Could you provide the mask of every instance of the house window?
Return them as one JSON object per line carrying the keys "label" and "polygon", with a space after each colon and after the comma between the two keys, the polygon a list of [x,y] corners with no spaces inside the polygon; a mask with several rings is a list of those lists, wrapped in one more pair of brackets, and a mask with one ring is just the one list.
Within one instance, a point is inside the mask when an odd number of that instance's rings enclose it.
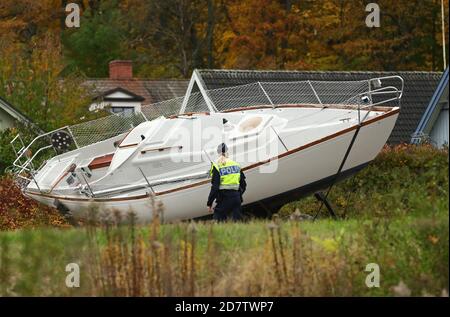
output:
{"label": "house window", "polygon": [[134,113],[134,107],[112,107],[110,108],[112,113],[121,114],[124,116],[132,116]]}

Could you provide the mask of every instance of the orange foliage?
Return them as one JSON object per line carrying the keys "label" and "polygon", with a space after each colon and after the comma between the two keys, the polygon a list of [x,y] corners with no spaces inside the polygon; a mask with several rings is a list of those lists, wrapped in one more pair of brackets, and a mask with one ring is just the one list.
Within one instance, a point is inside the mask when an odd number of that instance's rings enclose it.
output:
{"label": "orange foliage", "polygon": [[0,230],[13,230],[27,228],[34,228],[40,226],[46,226],[67,227],[69,226],[64,218],[60,215],[56,209],[42,205],[31,199],[24,196],[19,189],[14,183],[12,179],[8,177],[4,177],[0,179]]}
{"label": "orange foliage", "polygon": [[[79,4],[82,18],[81,29],[69,31],[64,24],[66,14],[63,7],[66,2],[58,0],[1,0],[0,5],[0,47],[7,42],[19,43],[24,46],[26,52],[33,51],[44,36],[50,36],[56,39],[68,32],[78,32],[84,28],[101,29],[104,25],[94,19],[108,10],[117,10],[121,17],[126,23],[120,51],[121,58],[133,59],[135,63],[135,74],[141,77],[188,77],[194,68],[281,69],[347,70],[443,70],[440,1],[381,0],[377,2],[381,11],[381,28],[368,28],[364,22],[368,14],[364,9],[367,2],[336,0],[306,1],[302,0],[161,0],[124,0],[120,1],[78,0],[73,2]],[[60,58],[76,66],[81,58],[77,49],[70,56],[67,44],[61,51]],[[108,61],[101,57],[87,55],[100,70]],[[449,0],[444,0],[444,16],[448,16]],[[89,75],[98,71],[81,67],[81,71]],[[448,31],[448,17],[444,25]],[[104,34],[97,41],[105,40]],[[98,25],[87,22],[97,21]]]}

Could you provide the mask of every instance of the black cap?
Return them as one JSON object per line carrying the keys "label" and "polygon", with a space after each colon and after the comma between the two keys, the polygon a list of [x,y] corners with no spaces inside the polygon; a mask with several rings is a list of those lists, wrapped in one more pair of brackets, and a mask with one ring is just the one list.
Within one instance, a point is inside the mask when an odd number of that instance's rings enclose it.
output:
{"label": "black cap", "polygon": [[217,149],[218,154],[223,154],[227,152],[228,150],[228,148],[226,144],[224,143],[223,143],[219,145]]}

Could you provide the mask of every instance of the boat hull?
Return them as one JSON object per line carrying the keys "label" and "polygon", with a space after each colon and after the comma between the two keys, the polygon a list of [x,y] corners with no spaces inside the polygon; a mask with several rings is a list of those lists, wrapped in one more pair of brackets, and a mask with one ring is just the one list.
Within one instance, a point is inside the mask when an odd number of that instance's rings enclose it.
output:
{"label": "boat hull", "polygon": [[[398,109],[363,122],[360,127],[354,126],[296,148],[291,149],[267,161],[261,162],[247,166],[243,169],[247,178],[247,191],[244,195],[244,206],[253,209],[261,202],[272,210],[278,208],[284,203],[295,200],[302,196],[318,189],[326,187],[334,180],[336,175],[355,134],[358,133],[356,137],[343,167],[341,176],[347,176],[358,171],[374,159],[386,142],[395,124],[398,114]],[[149,222],[153,217],[155,210],[154,206],[162,203],[163,209],[162,216],[163,222],[169,222],[199,217],[208,215],[206,203],[210,188],[210,181],[206,179],[192,184],[160,192],[153,195],[143,192],[138,192],[125,197],[91,198],[61,196],[28,191],[24,191],[26,195],[47,205],[54,206],[58,205],[61,210],[67,210],[76,218],[82,218],[86,216],[86,211],[92,208],[107,212],[117,211],[124,217],[131,212],[135,214],[139,222]],[[268,169],[274,173],[264,173]]]}

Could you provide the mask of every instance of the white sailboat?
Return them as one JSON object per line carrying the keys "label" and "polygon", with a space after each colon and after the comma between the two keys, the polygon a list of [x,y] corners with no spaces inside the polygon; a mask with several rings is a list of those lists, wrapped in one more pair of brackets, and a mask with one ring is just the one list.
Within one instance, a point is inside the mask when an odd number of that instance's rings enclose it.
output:
{"label": "white sailboat", "polygon": [[[355,82],[313,82],[261,83],[205,92],[205,100],[189,96],[170,102],[180,108],[179,113],[150,119],[143,114],[143,122],[122,133],[99,140],[100,132],[91,132],[92,145],[76,136],[80,126],[64,128],[41,135],[28,145],[23,145],[17,152],[14,170],[25,195],[50,206],[55,206],[77,218],[82,218],[88,208],[94,206],[104,212],[118,212],[124,216],[132,211],[140,222],[150,222],[155,212],[151,199],[163,204],[163,221],[183,220],[208,215],[206,201],[210,187],[209,171],[211,164],[217,157],[216,147],[224,141],[228,146],[231,158],[240,163],[247,177],[248,189],[244,196],[244,208],[262,206],[275,210],[285,203],[327,186],[332,182],[357,172],[375,158],[386,142],[398,118],[403,90],[403,80],[398,75]],[[54,155],[43,162],[39,168],[35,168],[38,157],[47,151],[55,151]],[[30,148],[45,141],[50,143],[37,149],[30,156]],[[113,123],[103,126],[110,130],[118,116],[112,115],[108,120]],[[147,105],[152,112],[163,105]],[[187,106],[198,111],[186,113]],[[258,93],[248,92],[257,87]],[[396,85],[382,85],[387,81]],[[19,136],[13,142],[21,141]]]}

